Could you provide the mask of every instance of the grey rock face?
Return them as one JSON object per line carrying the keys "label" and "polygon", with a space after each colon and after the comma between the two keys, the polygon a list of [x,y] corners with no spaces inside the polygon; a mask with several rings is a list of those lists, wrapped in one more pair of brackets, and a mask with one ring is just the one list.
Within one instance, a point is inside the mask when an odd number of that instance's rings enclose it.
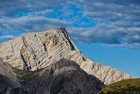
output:
{"label": "grey rock face", "polygon": [[63,58],[74,61],[75,62],[85,71],[89,74],[95,76],[107,85],[124,79],[129,79],[130,77],[130,75],[122,72],[118,70],[112,68],[108,66],[105,66],[101,64],[96,63],[83,56],[79,51],[73,42],[68,34],[65,29],[61,28],[60,29],[52,30],[50,30],[46,32],[30,33],[23,37],[15,39],[5,43],[0,44],[0,57],[4,59],[2,60],[5,62],[7,62],[14,67],[24,70],[27,70],[32,71],[44,68],[51,65],[55,63]]}
{"label": "grey rock face", "polygon": [[94,75],[98,78],[103,82],[104,82],[104,84],[108,85],[118,81],[131,78],[129,74],[128,73],[124,73],[116,69],[112,68],[108,66],[103,65],[92,61],[87,58],[81,54],[82,53],[76,51],[72,51],[72,52],[68,54],[65,58],[69,60],[75,61],[81,68],[82,69],[88,73],[88,74],[93,75]]}
{"label": "grey rock face", "polygon": [[[2,83],[4,79],[5,82],[6,80],[7,85],[12,87],[16,87],[20,86],[19,82],[18,84],[17,81],[18,80],[14,71],[13,70],[12,66],[9,64],[5,62],[4,63],[2,59],[0,59],[0,78]],[[10,78],[10,80],[7,79]]]}
{"label": "grey rock face", "polygon": [[12,73],[16,74],[16,79],[17,77],[16,83],[18,83],[21,85],[16,85],[16,87],[12,86],[16,84],[10,84],[10,81],[12,81],[12,78],[7,75],[2,75],[2,78],[0,75],[0,94],[97,94],[105,85],[98,79],[94,76],[89,75],[80,68],[75,62],[63,59],[59,61],[58,61],[55,63],[50,65],[50,66],[40,70],[32,72],[33,71],[24,71],[13,68],[12,71]]}
{"label": "grey rock face", "polygon": [[79,68],[79,67],[75,62],[63,59],[53,64],[39,72],[35,78],[35,79],[25,82],[24,87],[28,87],[29,90],[33,90],[29,92],[32,94],[66,94],[97,94],[105,85],[101,82],[95,77],[94,76],[90,76],[85,72]]}
{"label": "grey rock face", "polygon": [[0,60],[0,94],[26,94],[27,90],[26,90],[22,88],[20,83],[18,82],[19,80],[18,81],[17,75],[11,65],[6,62],[2,62],[4,61],[1,59]]}

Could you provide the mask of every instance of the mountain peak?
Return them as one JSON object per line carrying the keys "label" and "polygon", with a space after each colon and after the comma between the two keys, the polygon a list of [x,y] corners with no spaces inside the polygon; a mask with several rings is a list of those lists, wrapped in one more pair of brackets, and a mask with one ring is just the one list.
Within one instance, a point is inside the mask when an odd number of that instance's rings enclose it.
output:
{"label": "mountain peak", "polygon": [[70,60],[76,62],[80,67],[82,69],[89,74],[92,75],[96,76],[99,79],[106,84],[110,84],[124,79],[129,79],[130,77],[130,75],[122,72],[113,68],[100,64],[94,62],[85,57],[83,54],[81,54],[77,47],[75,45],[71,38],[67,32],[65,28],[57,28],[59,29],[49,30],[44,32],[40,32],[30,33],[22,37],[15,39],[12,40],[8,42],[4,43],[0,45],[0,57],[4,60],[2,61],[7,62],[12,65],[12,66],[22,70],[34,71],[40,69],[44,68],[51,65],[60,60],[64,58],[68,60]]}
{"label": "mountain peak", "polygon": [[41,32],[29,33],[24,36],[20,38],[14,39],[6,43],[2,43],[4,44],[0,46],[0,57],[2,57],[3,58],[5,62],[9,62],[11,65],[20,69],[29,70],[34,70],[42,68],[47,66],[47,64],[52,64],[49,62],[54,62],[59,60],[61,59],[67,54],[71,51],[73,50],[78,51],[77,47],[74,44],[69,35],[65,29],[66,28],[57,28],[59,29],[50,30],[43,32]]}

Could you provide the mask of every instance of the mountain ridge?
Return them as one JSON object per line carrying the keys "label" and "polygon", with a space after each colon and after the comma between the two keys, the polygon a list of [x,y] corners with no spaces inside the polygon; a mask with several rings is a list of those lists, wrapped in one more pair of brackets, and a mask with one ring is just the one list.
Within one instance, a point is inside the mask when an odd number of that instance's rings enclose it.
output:
{"label": "mountain ridge", "polygon": [[[35,77],[34,74],[41,75],[47,77],[46,79],[50,80],[51,76],[55,75],[53,69],[48,69],[53,72],[52,73],[53,75],[42,73],[44,71],[53,65],[55,66],[59,66],[64,65],[64,69],[63,67],[59,69],[55,69],[56,72],[59,73],[58,71],[60,71],[62,77],[58,78],[61,83],[61,80],[67,78],[65,79],[69,79],[69,76],[65,76],[70,73],[69,72],[77,70],[77,66],[79,66],[80,70],[78,74],[73,72],[69,75],[73,75],[75,74],[79,75],[79,76],[77,76],[73,79],[75,84],[76,79],[78,79],[82,81],[82,78],[79,78],[80,74],[81,74],[82,77],[90,77],[90,75],[97,79],[95,79],[89,83],[95,83],[97,81],[97,85],[101,86],[99,89],[95,87],[91,87],[94,88],[96,92],[92,93],[95,94],[105,86],[122,80],[129,79],[132,77],[127,73],[125,73],[111,67],[103,65],[99,63],[92,61],[83,55],[74,43],[65,28],[59,28],[57,29],[49,30],[44,32],[40,32],[30,33],[22,37],[17,38],[4,43],[0,43],[0,58],[1,58],[0,62],[4,62],[7,64],[8,62],[8,68],[12,66],[13,68],[7,69],[15,72],[13,72],[15,78],[19,88],[17,89],[20,91],[24,92],[28,91],[24,88],[27,88],[34,94],[36,90],[32,89],[33,84],[34,83],[39,80],[34,80],[39,78]],[[27,79],[26,76],[31,76],[31,82],[30,84],[25,81],[24,80],[25,84],[32,85],[30,86],[24,86],[23,82],[21,81],[17,81],[21,78],[26,78],[23,80]],[[83,94],[89,91],[83,91],[81,87],[77,86],[79,88],[77,92],[84,92],[79,94]],[[66,67],[68,66],[64,64],[67,62],[73,62],[76,64],[72,65],[68,63],[69,67]],[[18,78],[16,77],[20,74],[18,74],[22,69],[21,73],[24,73]],[[3,75],[5,74],[0,73],[0,75],[5,76],[3,77],[8,77],[8,79],[12,79],[8,76]],[[86,88],[92,91],[90,86],[90,88],[89,89],[88,84],[85,88]],[[89,79],[87,78],[83,78],[84,82],[88,83],[85,79]],[[59,87],[63,87],[62,90],[62,92],[65,87],[61,86]],[[14,70],[19,69],[19,72],[18,72]],[[54,65],[58,62],[59,62],[58,65]],[[5,69],[4,65],[0,66],[3,68],[4,67]],[[66,84],[68,82],[70,81],[66,80]],[[70,91],[67,88],[66,89],[66,91]],[[41,70],[39,73],[36,71]],[[44,81],[45,83],[45,79],[41,79]],[[39,94],[44,94],[45,92],[41,93]],[[59,83],[58,83],[54,85],[61,84]],[[47,83],[49,82],[46,83],[49,85],[51,85]],[[17,69],[12,69],[15,68]],[[44,88],[46,87],[41,87]],[[58,92],[60,91],[55,91]],[[55,93],[50,93],[53,94]]]}
{"label": "mountain ridge", "polygon": [[[42,32],[30,33],[24,36],[10,41],[5,43],[1,44],[0,49],[0,57],[4,59],[4,61],[9,63],[10,64],[14,67],[25,70],[31,70],[33,71],[37,69],[43,68],[58,61],[63,58],[74,61],[85,71],[89,74],[94,75],[106,84],[108,84],[107,85],[124,79],[128,79],[131,78],[129,74],[127,74],[115,69],[108,66],[103,65],[98,63],[93,62],[89,59],[84,56],[79,50],[76,46],[67,32],[64,28],[60,28],[58,29],[50,30],[46,32]],[[115,78],[116,76],[116,80]]]}

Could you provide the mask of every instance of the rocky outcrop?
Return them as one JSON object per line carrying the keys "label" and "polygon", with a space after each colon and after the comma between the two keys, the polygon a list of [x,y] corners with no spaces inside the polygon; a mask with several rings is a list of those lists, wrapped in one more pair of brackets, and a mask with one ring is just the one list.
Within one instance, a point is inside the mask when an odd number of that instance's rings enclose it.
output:
{"label": "rocky outcrop", "polygon": [[42,68],[47,66],[61,59],[65,56],[70,52],[73,50],[77,50],[78,51],[76,47],[71,40],[70,36],[68,36],[68,33],[64,30],[66,29],[58,29],[56,30],[51,30],[47,32],[35,33],[30,33],[25,36],[24,37],[15,39],[10,41],[6,43],[1,44],[0,47],[0,58],[1,56],[4,60],[4,61],[9,63],[14,67],[16,67],[20,69],[29,70],[34,70]]}
{"label": "rocky outcrop", "polygon": [[75,61],[79,66],[80,64],[81,69],[82,69],[88,73],[88,74],[93,75],[94,75],[107,85],[108,85],[121,80],[128,79],[130,78],[130,75],[128,73],[124,73],[116,69],[112,68],[108,66],[103,65],[98,63],[96,63],[90,60],[84,56],[80,52],[74,51],[72,51],[72,52],[68,54],[65,58],[69,60]]}
{"label": "rocky outcrop", "polygon": [[19,38],[17,38],[8,42],[0,44],[0,57],[4,59],[2,60],[5,62],[7,62],[14,67],[24,70],[33,71],[41,69],[51,65],[55,63],[63,58],[76,62],[80,67],[82,69],[88,73],[90,75],[92,75],[96,77],[107,85],[124,79],[129,79],[130,77],[130,75],[122,72],[111,67],[96,63],[83,56],[77,48],[64,28],[58,28],[60,29],[51,30],[44,32],[30,33],[23,37]]}
{"label": "rocky outcrop", "polygon": [[[36,79],[31,80],[24,84],[25,87],[28,87],[29,90],[33,90],[32,89],[34,90],[29,93],[33,94],[37,93],[42,94],[88,94],[97,94],[104,86],[104,84],[99,80],[96,77],[88,75],[88,74],[81,69],[80,68],[75,62],[63,59],[53,64],[39,72],[38,73],[36,77]],[[33,83],[32,85],[30,84]]]}
{"label": "rocky outcrop", "polygon": [[[16,92],[19,86],[20,88],[21,85],[18,81],[18,79],[15,72],[14,71],[11,65],[6,62],[2,62],[4,61],[0,58],[0,94],[16,94],[16,93],[12,92],[15,91]],[[18,93],[17,94],[21,94],[22,93]],[[22,89],[21,90],[22,92]]]}
{"label": "rocky outcrop", "polygon": [[[1,78],[5,79],[7,82],[8,85],[9,83],[9,86],[15,87],[19,86],[19,83],[15,83],[17,82],[17,78],[16,75],[13,70],[11,65],[5,62],[3,62],[3,61],[0,57],[0,77],[1,75],[0,79]],[[10,78],[10,80],[6,79],[9,78]],[[2,80],[3,79],[1,79],[1,80]]]}
{"label": "rocky outcrop", "polygon": [[[94,76],[89,75],[80,68],[79,65],[72,61],[64,59],[60,59],[62,60],[55,62],[57,63],[52,64],[48,67],[44,68],[40,70],[34,71],[25,71],[14,68],[11,69],[11,67],[8,63],[8,66],[5,68],[9,68],[12,70],[8,72],[5,70],[4,69],[0,77],[0,94],[97,94],[105,85],[98,79]],[[12,82],[13,78],[16,78],[15,83],[19,83],[17,85],[13,83],[9,83]],[[9,75],[10,72],[13,76],[12,79]],[[7,74],[3,76],[3,72]],[[3,67],[3,66],[4,65],[0,66]],[[6,62],[5,64],[7,64]],[[16,73],[16,77],[15,75]]]}

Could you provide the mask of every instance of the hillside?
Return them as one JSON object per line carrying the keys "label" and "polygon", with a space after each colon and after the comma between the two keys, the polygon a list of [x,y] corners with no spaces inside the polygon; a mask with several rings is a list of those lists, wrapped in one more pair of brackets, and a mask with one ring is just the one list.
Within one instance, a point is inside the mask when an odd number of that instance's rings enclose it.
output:
{"label": "hillside", "polygon": [[117,82],[106,87],[98,94],[140,94],[140,78],[136,79],[130,79]]}

